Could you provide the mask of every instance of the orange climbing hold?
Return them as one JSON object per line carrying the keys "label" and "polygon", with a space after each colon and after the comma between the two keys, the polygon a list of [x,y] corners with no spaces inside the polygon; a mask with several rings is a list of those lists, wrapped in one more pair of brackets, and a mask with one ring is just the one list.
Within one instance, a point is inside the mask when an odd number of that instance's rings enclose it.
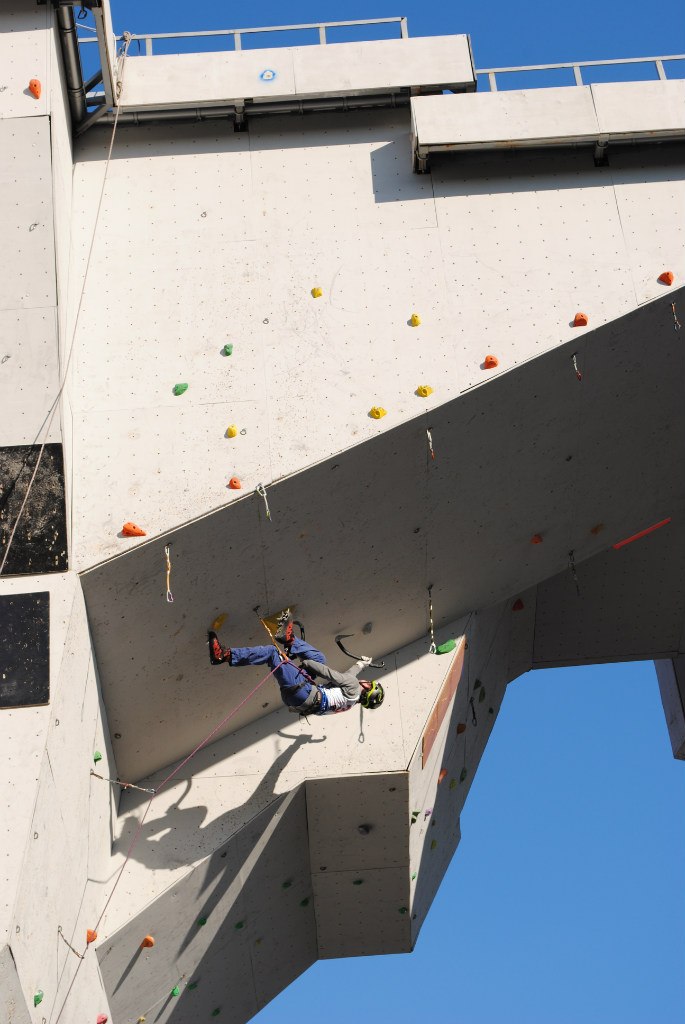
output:
{"label": "orange climbing hold", "polygon": [[674,278],[674,274],[670,271],[665,271],[658,276],[658,281],[669,286],[673,284]]}
{"label": "orange climbing hold", "polygon": [[514,602],[512,606],[512,611],[519,611],[524,609],[524,605],[523,601],[518,597]]}
{"label": "orange climbing hold", "polygon": [[461,735],[466,729],[466,723],[461,722],[457,724],[457,728],[456,729],[457,735]]}
{"label": "orange climbing hold", "polygon": [[141,943],[140,948],[151,948],[155,945],[155,941],[154,937],[150,935],[146,935],[143,939]]}
{"label": "orange climbing hold", "polygon": [[483,365],[485,369],[489,369],[494,368],[498,366],[498,359],[494,356],[489,354],[485,357]]}
{"label": "orange climbing hold", "polygon": [[36,99],[40,98],[42,89],[40,80],[34,78],[29,81],[29,85],[28,87],[30,92]]}
{"label": "orange climbing hold", "polygon": [[122,534],[126,537],[132,537],[147,536],[146,532],[132,522],[125,522],[122,528]]}
{"label": "orange climbing hold", "polygon": [[590,533],[596,536],[604,529],[604,524],[600,522],[594,526],[590,529]]}
{"label": "orange climbing hold", "polygon": [[443,768],[440,772],[438,778],[438,783],[440,783],[444,780],[448,773],[446,768]]}
{"label": "orange climbing hold", "polygon": [[573,326],[576,327],[583,326],[587,326],[589,321],[587,314],[581,312],[577,312],[574,317]]}
{"label": "orange climbing hold", "polygon": [[543,543],[543,537],[538,532],[531,537],[530,543],[536,545]]}
{"label": "orange climbing hold", "polygon": [[87,944],[90,944],[96,940],[98,936],[96,931],[91,929],[87,929],[86,938],[87,936]]}
{"label": "orange climbing hold", "polygon": [[242,485],[240,479],[236,477],[232,477],[229,481],[228,488],[234,490],[241,489]]}

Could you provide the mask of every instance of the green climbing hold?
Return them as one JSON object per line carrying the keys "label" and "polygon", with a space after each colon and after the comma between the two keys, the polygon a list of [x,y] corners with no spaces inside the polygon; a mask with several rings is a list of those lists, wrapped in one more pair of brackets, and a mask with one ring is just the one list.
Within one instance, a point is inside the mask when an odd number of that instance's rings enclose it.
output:
{"label": "green climbing hold", "polygon": [[36,1007],[43,1001],[44,995],[43,990],[38,990],[34,995],[33,999],[34,1003],[34,1007]]}
{"label": "green climbing hold", "polygon": [[456,779],[454,778],[453,777],[450,781],[449,789],[454,789],[456,785]]}
{"label": "green climbing hold", "polygon": [[197,988],[199,983],[198,981],[195,981],[188,983],[187,988],[189,990],[193,990]]}
{"label": "green climbing hold", "polygon": [[291,880],[287,880],[283,882],[281,887],[285,890],[291,887],[292,886],[292,882]]}
{"label": "green climbing hold", "polygon": [[245,920],[240,920],[242,921],[238,921],[235,925],[235,929],[237,930],[241,930],[244,926],[245,924]]}
{"label": "green climbing hold", "polygon": [[451,639],[437,646],[436,650],[436,654],[441,655],[449,653],[456,648],[456,639]]}
{"label": "green climbing hold", "polygon": [[212,1011],[211,1016],[213,1017],[217,1017],[221,1012],[221,1007],[217,1007]]}
{"label": "green climbing hold", "polygon": [[170,996],[176,997],[180,995],[180,987],[176,984],[172,989],[170,994],[172,995]]}
{"label": "green climbing hold", "polygon": [[415,872],[411,875],[411,879],[412,881],[416,879],[417,875],[417,873]]}
{"label": "green climbing hold", "polygon": [[233,352],[233,344],[225,344],[222,350],[222,354],[225,356],[231,356]]}
{"label": "green climbing hold", "polygon": [[494,714],[494,709],[493,707],[489,707],[488,711],[490,715],[491,714]]}
{"label": "green climbing hold", "polygon": [[408,909],[406,907],[402,907],[398,909],[400,914],[404,915],[408,913]]}
{"label": "green climbing hold", "polygon": [[480,692],[479,699],[479,703],[481,703],[485,700],[486,692],[484,688],[482,688]]}
{"label": "green climbing hold", "polygon": [[361,886],[363,884],[364,880],[362,879],[357,879],[353,881],[353,885],[357,886]]}
{"label": "green climbing hold", "polygon": [[478,679],[476,679],[474,683],[474,691],[479,688],[482,687],[482,682]]}
{"label": "green climbing hold", "polygon": [[179,383],[173,386],[173,392],[175,396],[179,396],[185,393],[188,389],[189,385],[186,383]]}
{"label": "green climbing hold", "polygon": [[411,820],[411,825],[413,825],[416,821],[420,812],[418,811],[412,811]]}
{"label": "green climbing hold", "polygon": [[93,760],[95,764],[102,760],[103,755],[99,751],[95,751],[93,756]]}
{"label": "green climbing hold", "polygon": [[468,772],[466,767],[463,767],[460,774],[460,780],[458,781],[462,782],[467,778]]}
{"label": "green climbing hold", "polygon": [[310,901],[309,897],[306,897],[302,900],[301,900],[299,905],[302,907],[306,907],[308,906]]}
{"label": "green climbing hold", "polygon": [[200,917],[197,921],[197,926],[200,927],[206,925],[207,921],[207,917]]}
{"label": "green climbing hold", "polygon": [[436,839],[433,839],[430,845],[430,849],[433,850],[436,848],[438,844]]}

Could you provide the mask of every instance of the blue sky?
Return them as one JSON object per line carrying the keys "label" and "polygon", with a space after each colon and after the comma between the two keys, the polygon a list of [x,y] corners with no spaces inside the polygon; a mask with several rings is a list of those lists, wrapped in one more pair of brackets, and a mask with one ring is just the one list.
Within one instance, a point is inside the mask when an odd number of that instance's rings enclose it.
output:
{"label": "blue sky", "polygon": [[[462,816],[462,841],[412,955],[325,962],[314,966],[254,1019],[260,1024],[295,1024],[324,1020],[326,1024],[414,1024],[420,1017],[441,1024],[650,1024],[682,1019],[685,1005],[685,764],[673,761],[651,662],[531,673],[511,684]],[[685,53],[685,20],[677,16],[678,5],[649,5],[636,0],[514,4],[502,1],[453,3],[305,0],[237,7],[211,0],[192,5],[172,0],[111,0],[116,30],[162,32],[408,15],[411,36],[469,32],[478,68]],[[673,72],[683,78],[685,61]]]}

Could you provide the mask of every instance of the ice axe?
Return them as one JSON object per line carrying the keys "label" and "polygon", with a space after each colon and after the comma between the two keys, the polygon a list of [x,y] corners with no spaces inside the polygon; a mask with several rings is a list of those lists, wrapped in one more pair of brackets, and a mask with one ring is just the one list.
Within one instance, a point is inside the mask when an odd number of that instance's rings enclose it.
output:
{"label": "ice axe", "polygon": [[384,668],[384,661],[376,662],[372,661],[368,656],[356,655],[352,653],[346,648],[342,642],[345,639],[352,638],[355,634],[339,634],[335,636],[335,641],[340,650],[347,656],[356,661],[360,661],[373,668]]}

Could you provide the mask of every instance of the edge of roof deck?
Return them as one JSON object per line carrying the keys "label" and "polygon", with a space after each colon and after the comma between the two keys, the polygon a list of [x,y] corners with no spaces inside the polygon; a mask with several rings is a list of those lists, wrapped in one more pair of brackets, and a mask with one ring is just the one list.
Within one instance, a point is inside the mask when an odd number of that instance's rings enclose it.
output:
{"label": "edge of roof deck", "polygon": [[476,77],[469,36],[460,35],[408,38],[375,41],[209,53],[141,56],[131,56],[127,64],[125,84],[120,102],[121,112],[164,111],[232,106],[255,109],[263,105],[340,97],[407,94],[450,90],[471,91],[476,89]]}
{"label": "edge of roof deck", "polygon": [[562,146],[592,144],[602,148],[610,143],[660,141],[685,137],[685,80],[609,83],[461,95],[420,96],[411,98],[413,148],[415,163],[424,163],[430,153],[457,150],[508,149],[520,147]]}

